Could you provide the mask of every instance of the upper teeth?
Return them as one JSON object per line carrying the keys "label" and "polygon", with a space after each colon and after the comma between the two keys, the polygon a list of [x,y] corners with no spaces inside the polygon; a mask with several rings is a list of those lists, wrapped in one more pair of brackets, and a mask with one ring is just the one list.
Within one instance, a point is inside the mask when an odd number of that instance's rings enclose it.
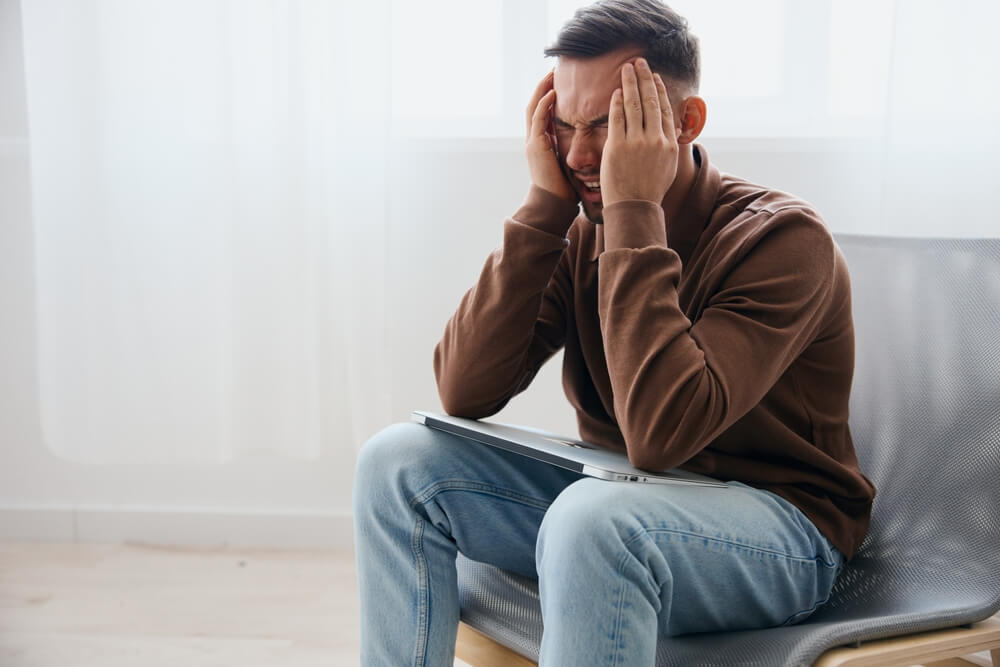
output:
{"label": "upper teeth", "polygon": [[585,185],[590,188],[596,188],[600,187],[600,183],[599,181],[597,182],[584,182]]}

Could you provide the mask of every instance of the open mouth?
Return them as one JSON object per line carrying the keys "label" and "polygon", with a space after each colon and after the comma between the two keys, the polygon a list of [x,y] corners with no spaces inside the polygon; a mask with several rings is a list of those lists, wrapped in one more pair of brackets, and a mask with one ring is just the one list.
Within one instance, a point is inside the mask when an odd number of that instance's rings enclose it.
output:
{"label": "open mouth", "polygon": [[599,175],[587,176],[582,176],[574,175],[574,177],[579,184],[581,192],[581,196],[584,200],[593,203],[601,202],[601,188]]}

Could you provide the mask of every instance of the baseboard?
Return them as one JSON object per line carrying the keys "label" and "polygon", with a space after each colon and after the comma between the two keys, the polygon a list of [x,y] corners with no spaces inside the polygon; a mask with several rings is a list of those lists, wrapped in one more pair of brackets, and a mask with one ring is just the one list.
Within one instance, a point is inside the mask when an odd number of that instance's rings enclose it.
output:
{"label": "baseboard", "polygon": [[0,541],[24,541],[106,543],[139,542],[213,548],[228,546],[241,547],[305,549],[351,549],[353,545],[352,517],[349,512],[213,510],[209,509],[129,507],[122,508],[90,507],[0,507]]}

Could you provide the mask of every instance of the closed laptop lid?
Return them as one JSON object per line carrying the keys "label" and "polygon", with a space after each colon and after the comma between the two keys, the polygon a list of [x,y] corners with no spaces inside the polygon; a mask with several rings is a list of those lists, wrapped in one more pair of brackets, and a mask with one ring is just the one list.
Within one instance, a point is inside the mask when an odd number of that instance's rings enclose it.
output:
{"label": "closed laptop lid", "polygon": [[677,469],[655,472],[637,469],[630,464],[625,454],[576,439],[528,427],[463,418],[425,411],[414,411],[412,415],[413,420],[426,426],[447,432],[597,478],[621,481],[656,483],[682,483],[725,487],[725,483],[706,476]]}

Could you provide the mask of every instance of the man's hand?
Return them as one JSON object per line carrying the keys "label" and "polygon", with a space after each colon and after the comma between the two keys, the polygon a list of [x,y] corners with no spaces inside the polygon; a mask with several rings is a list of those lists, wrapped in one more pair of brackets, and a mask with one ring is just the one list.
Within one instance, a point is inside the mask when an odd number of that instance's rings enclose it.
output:
{"label": "man's hand", "polygon": [[532,182],[537,186],[559,197],[576,202],[578,198],[564,175],[558,161],[555,150],[555,139],[551,132],[551,116],[555,101],[555,92],[553,86],[554,69],[543,78],[536,88],[526,110],[526,155]]}
{"label": "man's hand", "polygon": [[622,87],[613,93],[610,105],[608,138],[603,150],[600,174],[602,198],[605,207],[622,200],[640,199],[660,203],[675,179],[677,168],[678,147],[672,112],[664,83],[658,74],[653,74],[644,58],[638,58],[634,66],[628,62],[621,70]]}

